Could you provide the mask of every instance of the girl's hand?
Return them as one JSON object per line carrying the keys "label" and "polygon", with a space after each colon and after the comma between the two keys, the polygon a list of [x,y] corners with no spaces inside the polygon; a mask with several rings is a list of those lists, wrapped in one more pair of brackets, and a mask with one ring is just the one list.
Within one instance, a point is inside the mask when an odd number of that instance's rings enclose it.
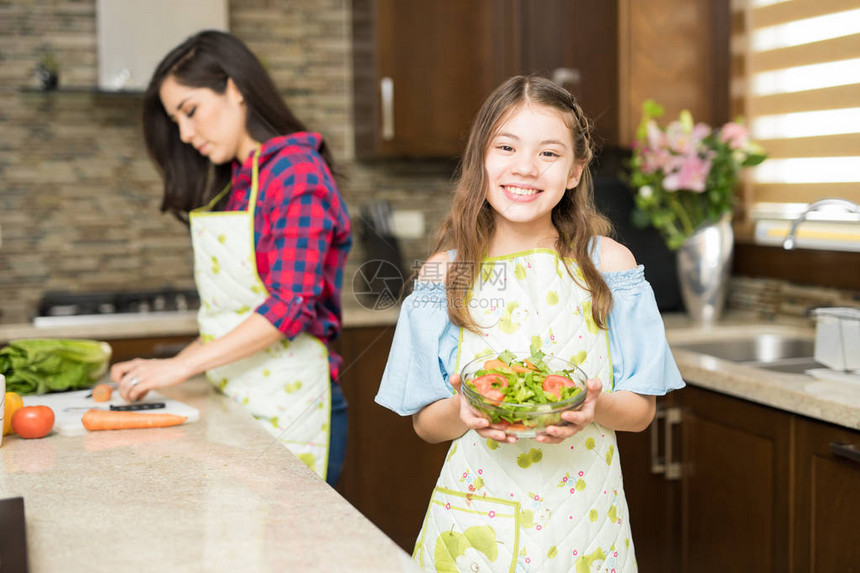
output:
{"label": "girl's hand", "polygon": [[587,391],[587,396],[580,409],[563,412],[561,418],[570,424],[565,426],[554,425],[546,427],[546,434],[535,438],[542,443],[553,444],[559,443],[566,439],[571,437],[593,422],[594,418],[595,408],[598,398],[602,392],[602,383],[599,379],[593,378],[586,381]]}
{"label": "girl's hand", "polygon": [[460,391],[461,380],[459,375],[454,374],[450,376],[449,381],[457,393],[457,398],[459,401],[459,411],[462,422],[470,429],[474,429],[477,433],[483,437],[504,443],[514,443],[517,439],[513,436],[508,436],[499,426],[490,424],[491,423],[470,406],[467,400]]}
{"label": "girl's hand", "polygon": [[111,368],[110,377],[112,381],[118,383],[118,390],[123,399],[129,402],[141,400],[149,391],[157,388],[173,386],[185,381],[191,374],[185,367],[182,361],[175,357],[167,359],[135,359],[114,364]]}

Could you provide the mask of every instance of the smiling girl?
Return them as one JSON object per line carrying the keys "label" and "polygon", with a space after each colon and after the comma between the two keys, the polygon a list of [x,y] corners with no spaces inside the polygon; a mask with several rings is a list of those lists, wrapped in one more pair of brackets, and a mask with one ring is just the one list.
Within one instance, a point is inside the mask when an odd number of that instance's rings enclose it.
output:
{"label": "smiling girl", "polygon": [[[610,225],[594,208],[589,164],[593,155],[589,122],[569,93],[545,78],[515,76],[488,97],[472,126],[449,216],[442,227],[437,251],[423,266],[413,294],[405,300],[376,402],[400,414],[412,416],[415,432],[429,443],[453,440],[432,496],[412,557],[428,571],[587,571],[598,561],[601,571],[629,572],[637,570],[614,431],[643,431],[654,417],[655,397],[684,385],[670,352],[652,290],[629,250],[606,236]],[[461,367],[475,358],[538,347],[542,352],[574,362],[589,374],[587,399],[579,410],[562,413],[565,424],[552,426],[534,439],[517,439],[477,414],[459,392]]]}
{"label": "smiling girl", "polygon": [[155,360],[136,359],[114,365],[110,373],[125,400],[139,400],[150,390],[177,384],[201,372],[225,394],[246,406],[252,415],[320,476],[335,484],[343,460],[346,437],[346,406],[337,380],[342,360],[330,347],[342,328],[340,291],[345,260],[351,245],[350,219],[331,172],[332,158],[320,134],[308,132],[290,111],[256,57],[241,41],[226,32],[206,31],[193,36],[166,55],[154,73],[145,96],[143,118],[146,146],[164,180],[162,208],[190,224],[194,261],[194,274],[201,300],[199,315],[200,338],[172,358]]}

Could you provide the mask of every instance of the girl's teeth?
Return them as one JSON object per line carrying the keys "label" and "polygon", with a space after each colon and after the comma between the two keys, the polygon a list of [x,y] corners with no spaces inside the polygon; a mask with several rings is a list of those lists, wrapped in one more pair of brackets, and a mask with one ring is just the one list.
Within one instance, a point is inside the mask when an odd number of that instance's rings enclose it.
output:
{"label": "girl's teeth", "polygon": [[534,189],[525,189],[517,187],[507,186],[506,189],[510,192],[517,195],[532,195],[537,193],[538,191]]}

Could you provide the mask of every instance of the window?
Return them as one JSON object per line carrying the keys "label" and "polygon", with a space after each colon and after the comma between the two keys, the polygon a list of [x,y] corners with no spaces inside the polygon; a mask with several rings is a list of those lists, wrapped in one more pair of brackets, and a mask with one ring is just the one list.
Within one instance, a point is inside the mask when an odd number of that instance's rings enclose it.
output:
{"label": "window", "polygon": [[[785,236],[790,219],[802,212],[810,202],[826,197],[841,197],[860,204],[860,0],[733,0],[732,5],[732,65],[731,106],[732,116],[743,115],[750,127],[751,136],[765,148],[769,159],[750,172],[743,199],[749,216],[757,222],[756,239],[764,242]],[[841,242],[846,250],[860,250],[860,216],[851,215],[843,209],[810,214],[811,223],[798,228],[798,246],[836,248]]]}

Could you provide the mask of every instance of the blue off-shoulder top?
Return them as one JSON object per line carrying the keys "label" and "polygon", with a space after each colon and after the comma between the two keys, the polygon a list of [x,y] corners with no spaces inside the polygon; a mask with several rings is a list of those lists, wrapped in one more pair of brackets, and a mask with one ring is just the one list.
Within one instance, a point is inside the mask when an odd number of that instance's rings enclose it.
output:
{"label": "blue off-shoulder top", "polygon": [[[412,415],[429,404],[452,395],[453,389],[448,380],[456,364],[459,329],[448,320],[445,285],[438,282],[416,282],[414,291],[403,301],[389,357],[375,402],[401,415]],[[644,277],[644,266],[623,271],[601,273],[613,296],[613,306],[608,319],[609,343],[613,374],[613,391],[625,390],[645,395],[662,395],[685,386],[666,340],[664,327],[651,286]]]}

